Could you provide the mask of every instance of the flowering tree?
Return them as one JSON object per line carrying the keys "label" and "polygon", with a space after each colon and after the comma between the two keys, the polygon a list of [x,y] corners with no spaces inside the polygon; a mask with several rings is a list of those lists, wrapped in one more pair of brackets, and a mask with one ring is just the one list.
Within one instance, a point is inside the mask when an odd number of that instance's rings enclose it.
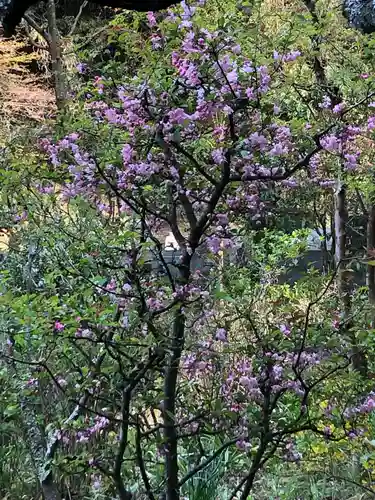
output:
{"label": "flowering tree", "polygon": [[[315,435],[321,441],[347,443],[358,438],[375,403],[372,394],[357,395],[358,375],[350,374],[354,340],[346,331],[332,287],[338,268],[329,279],[317,278],[304,285],[302,305],[297,291],[257,284],[237,270],[235,274],[221,268],[222,258],[234,253],[239,244],[238,231],[250,221],[256,222],[268,211],[267,194],[272,189],[329,189],[336,184],[336,175],[348,176],[360,160],[361,138],[371,138],[374,120],[369,111],[371,91],[334,105],[328,95],[316,106],[320,111],[310,123],[288,120],[279,97],[280,89],[302,54],[299,50],[276,51],[257,65],[225,27],[214,31],[199,27],[201,2],[196,6],[182,5],[182,15],[171,14],[159,24],[152,13],[148,17],[153,48],[170,57],[170,63],[153,69],[157,76],[146,81],[131,77],[118,84],[98,75],[86,93],[84,119],[79,118],[63,138],[42,138],[39,145],[50,172],[32,181],[27,202],[31,209],[24,215],[38,242],[27,250],[26,293],[10,290],[15,278],[7,278],[1,302],[4,317],[11,323],[17,310],[28,311],[11,329],[7,352],[1,356],[14,368],[19,362],[29,367],[20,386],[23,407],[37,400],[45,421],[46,440],[29,431],[34,456],[39,460],[39,478],[46,498],[58,498],[59,476],[78,472],[92,476],[92,491],[130,500],[135,492],[171,500],[181,498],[198,477],[229,449],[236,458],[227,474],[228,498],[248,498],[258,472],[272,460],[300,461],[298,437]],[[162,235],[166,228],[172,232],[182,255],[170,264],[163,249]],[[212,262],[208,269],[195,269],[194,258],[199,252]],[[305,113],[316,100],[316,93],[305,95]],[[23,418],[32,430],[38,428],[33,420]],[[175,36],[176,26],[182,31],[181,42]]]}

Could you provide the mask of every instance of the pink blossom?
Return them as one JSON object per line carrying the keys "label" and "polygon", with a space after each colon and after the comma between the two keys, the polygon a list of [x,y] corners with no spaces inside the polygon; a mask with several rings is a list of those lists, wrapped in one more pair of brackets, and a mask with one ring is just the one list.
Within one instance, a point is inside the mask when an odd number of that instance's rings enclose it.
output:
{"label": "pink blossom", "polygon": [[147,18],[149,26],[152,27],[156,26],[157,23],[155,15],[153,12],[148,12],[147,14]]}
{"label": "pink blossom", "polygon": [[116,290],[117,286],[117,284],[115,280],[113,279],[111,279],[109,283],[105,286],[105,290],[109,292],[114,292]]}
{"label": "pink blossom", "polygon": [[151,35],[151,41],[153,49],[157,50],[158,49],[162,48],[162,45],[163,39],[161,35],[155,33]]}
{"label": "pink blossom", "polygon": [[31,378],[26,382],[26,386],[30,388],[36,388],[38,384],[38,380],[35,378]]}
{"label": "pink blossom", "polygon": [[60,332],[64,330],[65,326],[64,324],[57,320],[56,322],[55,320],[54,329],[59,332]]}
{"label": "pink blossom", "polygon": [[332,322],[332,328],[336,330],[338,330],[340,326],[340,321],[338,319],[334,319]]}

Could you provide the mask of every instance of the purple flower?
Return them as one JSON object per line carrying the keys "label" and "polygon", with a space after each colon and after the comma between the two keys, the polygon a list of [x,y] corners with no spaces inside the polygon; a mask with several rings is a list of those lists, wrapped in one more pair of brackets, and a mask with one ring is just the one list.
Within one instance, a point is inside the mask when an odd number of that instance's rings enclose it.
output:
{"label": "purple flower", "polygon": [[372,130],[375,129],[375,116],[372,116],[368,118],[367,125],[368,130]]}
{"label": "purple flower", "polygon": [[225,161],[225,157],[223,148],[219,148],[212,151],[211,155],[213,160],[215,164],[220,165],[222,165]]}
{"label": "purple flower", "polygon": [[358,155],[354,154],[345,154],[344,156],[345,160],[344,165],[347,170],[353,170],[357,167],[358,159]]}
{"label": "purple flower", "polygon": [[255,100],[256,98],[256,93],[254,89],[249,87],[250,88],[247,88],[245,92],[248,99],[251,100]]}
{"label": "purple flower", "polygon": [[191,117],[181,108],[177,108],[175,109],[170,111],[168,117],[170,123],[173,124],[182,124],[187,121]]}
{"label": "purple flower", "polygon": [[366,413],[364,414],[371,413],[375,408],[375,399],[373,395],[369,395],[371,396],[368,396],[364,403],[361,405],[359,409],[360,413]]}
{"label": "purple flower", "polygon": [[221,248],[221,241],[219,237],[216,236],[212,236],[207,239],[207,245],[210,251],[214,254],[220,253],[219,252]]}
{"label": "purple flower", "polygon": [[282,366],[278,365],[274,365],[272,369],[272,373],[274,380],[280,380],[282,376],[284,370]]}
{"label": "purple flower", "polygon": [[283,324],[279,327],[280,332],[287,337],[289,337],[291,333],[291,329],[290,326]]}
{"label": "purple flower", "polygon": [[78,63],[76,66],[76,68],[78,72],[78,73],[83,74],[87,71],[87,65],[83,63]]}
{"label": "purple flower", "polygon": [[297,50],[298,51],[292,51],[289,53],[285,54],[282,58],[283,62],[290,62],[296,60],[301,54],[301,52]]}
{"label": "purple flower", "polygon": [[265,136],[256,132],[254,133],[252,133],[249,138],[250,140],[251,145],[254,147],[258,147],[261,151],[265,149],[267,147],[268,143],[268,142]]}
{"label": "purple flower", "polygon": [[341,142],[336,136],[332,135],[328,135],[321,139],[321,144],[324,149],[330,152],[335,153],[340,153],[341,151],[341,146],[342,148]]}
{"label": "purple flower", "polygon": [[101,476],[94,476],[92,485],[93,489],[98,490],[101,488],[102,481],[101,480]]}
{"label": "purple flower", "polygon": [[162,306],[162,302],[155,298],[151,297],[146,300],[146,304],[148,308],[152,311],[154,311],[160,309]]}
{"label": "purple flower", "polygon": [[229,83],[232,84],[237,83],[238,79],[238,75],[236,69],[231,70],[233,71],[228,72],[226,76]]}
{"label": "purple flower", "polygon": [[324,96],[323,100],[319,105],[320,108],[327,109],[331,107],[332,103],[332,102],[329,96]]}
{"label": "purple flower", "polygon": [[229,224],[228,215],[226,214],[218,214],[217,213],[216,218],[218,222],[221,226],[225,226]]}
{"label": "purple flower", "polygon": [[242,67],[242,71],[245,73],[252,73],[254,72],[254,68],[251,62],[249,61],[245,61]]}
{"label": "purple flower", "polygon": [[332,111],[334,112],[332,113],[341,114],[345,107],[344,103],[340,103],[334,106]]}
{"label": "purple flower", "polygon": [[222,342],[227,342],[227,331],[223,328],[218,328],[215,335],[215,339]]}
{"label": "purple flower", "polygon": [[247,389],[254,389],[258,388],[258,382],[256,378],[255,377],[242,376],[239,380],[240,385]]}
{"label": "purple flower", "polygon": [[247,451],[251,446],[251,444],[247,441],[243,440],[245,439],[241,439],[236,442],[236,444],[237,448],[242,451]]}
{"label": "purple flower", "polygon": [[133,149],[129,144],[125,144],[122,149],[122,156],[124,164],[126,165],[130,164],[133,158]]}
{"label": "purple flower", "polygon": [[155,16],[153,12],[148,12],[147,14],[147,18],[149,26],[152,27],[156,26],[157,22]]}
{"label": "purple flower", "polygon": [[288,148],[287,148],[282,144],[277,142],[269,152],[270,156],[280,156],[284,154],[288,153]]}

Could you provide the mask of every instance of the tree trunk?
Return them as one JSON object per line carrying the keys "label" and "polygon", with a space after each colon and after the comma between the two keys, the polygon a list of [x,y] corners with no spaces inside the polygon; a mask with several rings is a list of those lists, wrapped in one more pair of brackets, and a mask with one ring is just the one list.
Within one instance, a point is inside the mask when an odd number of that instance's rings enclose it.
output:
{"label": "tree trunk", "polygon": [[337,270],[337,285],[342,308],[342,314],[344,322],[348,320],[351,306],[350,291],[348,280],[348,276],[345,263],[346,257],[346,249],[347,241],[346,226],[348,215],[347,211],[346,186],[339,181],[335,193],[335,215],[334,219],[335,239],[335,263]]}
{"label": "tree trunk", "polygon": [[[375,205],[371,205],[368,210],[367,233],[367,256],[370,261],[374,261],[375,255],[374,256],[375,244]],[[367,265],[367,271],[366,280],[368,288],[368,296],[370,305],[375,308],[375,265]],[[371,318],[371,327],[374,328],[375,320],[374,314],[372,311]]]}
{"label": "tree trunk", "polygon": [[[175,314],[173,325],[173,332],[170,350],[170,354],[165,371],[163,411],[164,434],[165,472],[166,487],[163,497],[166,500],[179,500],[180,496],[179,488],[178,484],[179,480],[178,475],[178,438],[176,426],[176,413],[177,385],[181,356],[184,348],[185,330],[185,315],[182,304],[178,309]],[[181,284],[186,284],[189,280],[190,274],[191,256],[186,252],[183,259],[180,270],[180,280]]]}
{"label": "tree trunk", "polygon": [[45,462],[46,451],[44,441],[44,437],[37,421],[37,417],[33,408],[33,404],[28,404],[26,400],[21,403],[23,421],[31,454],[37,473],[38,477],[43,493],[44,500],[61,500],[61,496],[53,479],[49,464]]}
{"label": "tree trunk", "polygon": [[67,98],[67,90],[65,74],[63,62],[61,54],[61,45],[60,38],[57,26],[56,15],[56,8],[54,0],[48,0],[47,16],[48,22],[48,29],[50,37],[49,44],[51,58],[52,74],[53,72],[55,94],[57,109],[62,110],[65,106]]}
{"label": "tree trunk", "polygon": [[344,183],[338,180],[335,196],[335,228],[335,262],[337,270],[337,283],[339,296],[341,304],[342,330],[352,344],[352,362],[354,370],[365,376],[367,372],[367,363],[363,351],[359,348],[355,334],[352,330],[351,309],[351,289],[350,284],[351,278],[346,266],[347,250],[347,240],[346,227],[348,216],[347,208],[346,187]]}
{"label": "tree trunk", "polygon": [[173,329],[173,336],[171,354],[167,367],[165,376],[164,391],[163,416],[165,445],[165,469],[166,483],[165,500],[179,500],[178,475],[178,457],[177,446],[178,442],[175,416],[176,410],[177,382],[181,356],[184,342],[185,326],[185,317],[181,307],[175,314]]}

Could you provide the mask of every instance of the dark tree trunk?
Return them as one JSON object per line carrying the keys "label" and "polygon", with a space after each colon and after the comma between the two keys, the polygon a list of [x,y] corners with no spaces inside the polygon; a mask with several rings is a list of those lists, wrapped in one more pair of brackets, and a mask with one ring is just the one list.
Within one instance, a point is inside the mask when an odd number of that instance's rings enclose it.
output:
{"label": "dark tree trunk", "polygon": [[337,284],[339,296],[341,303],[342,327],[342,331],[350,341],[352,346],[352,362],[354,370],[365,376],[367,372],[367,364],[365,355],[358,345],[355,334],[352,329],[351,310],[351,277],[346,265],[347,253],[347,237],[346,228],[348,216],[347,208],[346,185],[339,180],[335,194],[335,262],[337,269]]}
{"label": "dark tree trunk", "polygon": [[48,17],[48,31],[50,36],[49,45],[51,59],[52,71],[54,80],[54,84],[56,100],[56,105],[59,110],[63,109],[66,103],[67,95],[66,81],[61,51],[61,45],[60,38],[57,26],[55,0],[48,0],[47,19]]}
{"label": "dark tree trunk", "polygon": [[[176,312],[174,317],[170,356],[167,362],[164,386],[163,417],[165,445],[165,473],[166,487],[164,496],[165,500],[179,500],[180,496],[179,490],[178,463],[178,438],[176,426],[176,410],[177,388],[178,377],[182,352],[184,347],[185,333],[185,315],[181,305]],[[184,285],[188,282],[190,275],[191,256],[185,253],[180,271],[180,280]]]}
{"label": "dark tree trunk", "polygon": [[[369,260],[373,262],[375,258],[375,253],[374,255],[375,247],[375,205],[371,205],[368,211],[367,234],[367,256]],[[369,304],[375,308],[375,265],[367,265],[367,274],[366,278],[368,289]],[[374,327],[375,322],[375,318],[372,313],[371,326]]]}

